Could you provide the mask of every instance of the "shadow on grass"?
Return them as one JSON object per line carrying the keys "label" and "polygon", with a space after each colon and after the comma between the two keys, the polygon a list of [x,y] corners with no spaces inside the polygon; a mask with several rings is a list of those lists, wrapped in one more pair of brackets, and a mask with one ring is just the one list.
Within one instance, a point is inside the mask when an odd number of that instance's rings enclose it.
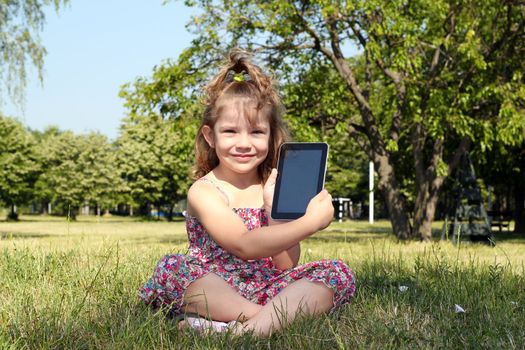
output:
{"label": "shadow on grass", "polygon": [[519,243],[525,243],[525,234],[514,233],[512,232],[506,231],[508,232],[502,231],[504,232],[495,232],[494,234],[496,242],[501,241],[505,241]]}
{"label": "shadow on grass", "polygon": [[350,232],[355,233],[376,233],[389,234],[393,234],[393,232],[391,228],[387,227],[376,227],[371,226],[361,229],[351,229]]}
{"label": "shadow on grass", "polygon": [[19,239],[44,238],[52,236],[48,234],[32,233],[22,233],[4,232],[0,232],[0,239],[4,240]]}
{"label": "shadow on grass", "polygon": [[70,221],[72,223],[95,223],[99,222],[108,223],[125,223],[144,222],[148,223],[161,222],[171,222],[176,223],[185,221],[185,218],[180,216],[174,216],[172,221],[168,221],[166,218],[153,216],[132,216],[134,217],[126,216],[112,215],[108,216],[84,215],[78,215],[74,220],[66,216],[60,215],[23,214],[19,218],[19,220],[13,221],[14,220],[9,220],[4,216],[0,218],[0,223],[17,223],[40,222],[57,222],[57,223]]}
{"label": "shadow on grass", "polygon": [[[503,231],[501,232],[497,231],[493,231],[493,236],[496,243],[500,242],[525,244],[525,234],[521,233],[515,233],[511,231]],[[443,232],[441,228],[432,228],[432,236],[435,241],[442,240]],[[482,240],[478,241],[473,241],[470,243],[483,244],[489,243],[487,241]],[[452,236],[449,232],[448,240],[452,240]],[[468,242],[468,238],[464,236],[464,240]]]}
{"label": "shadow on grass", "polygon": [[179,237],[175,237],[172,235],[165,235],[167,236],[157,237],[143,237],[145,236],[139,237],[135,237],[126,238],[127,241],[133,241],[134,243],[143,244],[159,243],[164,244],[175,244],[173,245],[186,244],[188,241],[186,235],[182,235]]}
{"label": "shadow on grass", "polygon": [[385,239],[385,234],[370,234],[370,232],[363,232],[360,234],[355,234],[355,232],[333,231],[328,232],[324,232],[321,234],[317,234],[309,237],[307,240],[311,242],[324,243],[353,243],[371,240],[381,240]]}

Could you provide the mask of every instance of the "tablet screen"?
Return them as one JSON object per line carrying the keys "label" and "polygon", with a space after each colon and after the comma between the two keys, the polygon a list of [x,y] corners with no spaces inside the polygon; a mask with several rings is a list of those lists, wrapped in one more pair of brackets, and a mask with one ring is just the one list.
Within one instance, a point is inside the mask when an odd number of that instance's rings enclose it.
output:
{"label": "tablet screen", "polygon": [[278,173],[271,216],[275,219],[294,219],[304,215],[309,202],[314,196],[322,190],[324,183],[328,145],[325,143],[286,143],[281,146],[279,156]]}

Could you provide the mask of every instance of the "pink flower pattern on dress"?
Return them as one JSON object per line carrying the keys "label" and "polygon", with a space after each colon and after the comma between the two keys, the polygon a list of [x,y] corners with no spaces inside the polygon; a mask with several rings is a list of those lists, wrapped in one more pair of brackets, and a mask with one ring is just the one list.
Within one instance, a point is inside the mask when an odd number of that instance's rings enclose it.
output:
{"label": "pink flower pattern on dress", "polygon": [[[167,255],[161,258],[154,270],[153,275],[139,291],[140,298],[147,304],[157,307],[167,307],[175,313],[182,313],[184,292],[191,283],[209,273],[214,273],[224,280],[247,299],[261,305],[265,304],[291,283],[300,279],[305,278],[310,281],[323,283],[334,291],[334,309],[347,302],[354,296],[356,287],[354,274],[346,264],[340,260],[322,260],[311,262],[289,269],[282,270],[275,266],[270,257],[261,259],[247,261],[239,258],[225,250],[215,242],[197,218],[186,216],[186,225],[189,241],[189,249],[188,254],[177,254]],[[249,231],[257,228],[268,225],[268,218],[264,210],[260,208],[238,208],[233,209],[241,218]]]}

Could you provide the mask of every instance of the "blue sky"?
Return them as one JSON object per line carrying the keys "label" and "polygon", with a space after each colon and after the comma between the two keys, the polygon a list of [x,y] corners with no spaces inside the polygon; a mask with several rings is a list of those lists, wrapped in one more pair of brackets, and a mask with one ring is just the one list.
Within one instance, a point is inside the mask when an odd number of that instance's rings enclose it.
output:
{"label": "blue sky", "polygon": [[7,102],[1,108],[3,114],[16,117],[29,127],[33,129],[43,130],[46,126],[55,125],[64,130],[68,129],[78,133],[92,131],[99,131],[112,139],[117,138],[120,122],[125,114],[123,100],[118,97],[119,88],[124,84],[133,81],[140,76],[150,76],[154,66],[169,58],[177,58],[183,49],[189,45],[192,37],[185,29],[185,25],[196,10],[185,7],[181,1],[174,1],[162,6],[162,0],[121,0],[93,1],[72,0],[69,7],[62,9],[57,16],[53,9],[46,11],[46,24],[41,35],[42,42],[48,51],[45,61],[45,70],[43,87],[38,80],[36,70],[31,70],[28,83],[25,111]]}

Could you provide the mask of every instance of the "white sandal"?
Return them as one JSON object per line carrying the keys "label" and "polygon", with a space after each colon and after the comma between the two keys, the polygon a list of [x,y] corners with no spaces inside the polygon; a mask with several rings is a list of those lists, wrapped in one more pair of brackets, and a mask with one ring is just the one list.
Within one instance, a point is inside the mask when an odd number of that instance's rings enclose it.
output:
{"label": "white sandal", "polygon": [[219,332],[217,333],[226,332],[229,328],[229,323],[219,321],[209,320],[201,317],[191,316],[186,316],[184,319],[187,326],[192,328],[200,332]]}

